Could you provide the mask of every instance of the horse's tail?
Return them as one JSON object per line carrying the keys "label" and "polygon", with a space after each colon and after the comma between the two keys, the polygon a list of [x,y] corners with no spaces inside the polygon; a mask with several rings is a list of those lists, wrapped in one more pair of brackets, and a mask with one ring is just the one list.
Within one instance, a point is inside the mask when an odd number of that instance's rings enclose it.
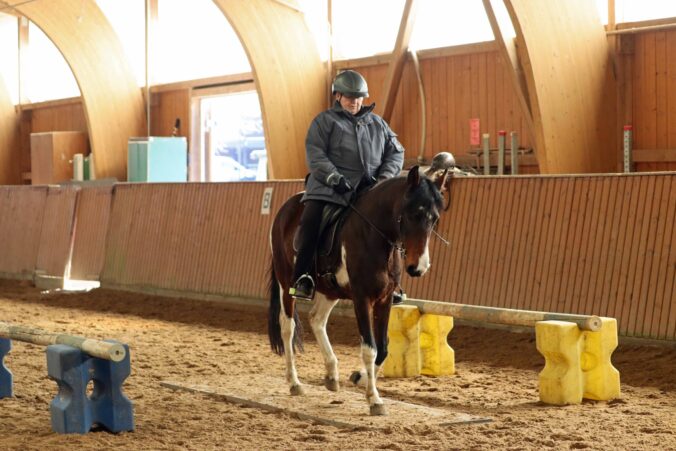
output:
{"label": "horse's tail", "polygon": [[[270,272],[269,290],[270,296],[270,303],[268,311],[268,333],[270,344],[272,351],[280,355],[284,355],[284,343],[281,335],[280,314],[282,308],[281,301],[281,290],[274,270],[274,266],[271,263]],[[302,327],[298,313],[298,309],[294,307],[294,319],[295,327],[293,339],[294,350],[303,351],[302,338]]]}

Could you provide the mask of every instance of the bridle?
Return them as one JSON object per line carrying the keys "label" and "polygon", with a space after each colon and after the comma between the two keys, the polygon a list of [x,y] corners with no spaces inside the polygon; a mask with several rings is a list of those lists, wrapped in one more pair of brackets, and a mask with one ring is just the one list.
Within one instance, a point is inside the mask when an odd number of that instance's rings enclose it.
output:
{"label": "bridle", "polygon": [[[406,250],[401,241],[393,241],[371,221],[354,206],[352,202],[347,205],[365,222],[374,230],[386,240],[390,247],[398,251],[403,259],[406,257]],[[438,217],[432,226],[431,232],[447,246],[450,245],[449,241],[442,237],[435,229],[435,228],[439,221]],[[402,215],[399,215],[396,219],[398,226],[398,236],[401,236],[401,229]],[[446,177],[449,170],[445,170],[443,175],[445,182],[447,179],[447,188],[450,188],[450,177]],[[449,190],[449,199],[443,209],[446,212],[450,206],[450,189]]]}
{"label": "bridle", "polygon": [[[390,246],[399,252],[402,258],[406,258],[406,249],[400,241],[393,241],[371,221],[364,215],[350,202],[349,206],[356,214],[374,230],[384,238]],[[403,216],[399,215],[396,220],[399,226],[399,231],[398,236],[402,235],[401,234],[401,222]]]}

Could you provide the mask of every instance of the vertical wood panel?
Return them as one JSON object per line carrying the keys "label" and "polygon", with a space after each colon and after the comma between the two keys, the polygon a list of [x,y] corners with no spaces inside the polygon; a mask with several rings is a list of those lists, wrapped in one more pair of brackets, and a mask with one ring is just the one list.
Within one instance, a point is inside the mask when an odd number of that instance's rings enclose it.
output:
{"label": "vertical wood panel", "polygon": [[556,287],[561,276],[563,261],[563,254],[568,245],[565,241],[566,232],[569,227],[570,214],[572,207],[572,203],[576,179],[572,179],[570,183],[564,183],[563,179],[559,179],[561,193],[560,197],[555,198],[556,207],[556,215],[555,226],[551,240],[551,247],[548,253],[547,283],[545,289],[543,310],[550,311],[558,311],[562,300],[557,297],[558,293]]}
{"label": "vertical wood panel", "polygon": [[[647,308],[648,313],[652,311],[652,318],[650,330],[646,331],[646,335],[664,338],[666,333],[666,326],[669,316],[669,307],[671,298],[667,296],[665,288],[669,277],[673,280],[676,276],[676,267],[672,264],[670,277],[668,273],[671,242],[675,240],[673,229],[669,226],[675,221],[676,203],[676,184],[672,178],[665,183],[662,195],[662,203],[660,207],[661,214],[657,230],[656,247],[656,262],[659,269],[652,272],[649,284],[650,290],[648,294],[648,299],[654,299],[654,309]],[[676,258],[672,253],[672,258]]]}
{"label": "vertical wood panel", "polygon": [[[597,179],[598,188],[597,186],[596,205],[593,211],[595,219],[596,225],[595,229],[589,230],[594,242],[593,248],[589,248],[588,257],[586,262],[589,269],[585,272],[586,277],[580,293],[575,293],[577,299],[575,304],[579,311],[587,302],[591,311],[599,311],[600,305],[599,298],[602,294],[597,289],[603,285],[601,268],[598,262],[602,260],[602,253],[604,249],[609,246],[603,246],[608,240],[609,218],[611,210],[611,206],[614,194],[611,190],[611,178]],[[588,293],[587,299],[584,298],[582,293]]]}
{"label": "vertical wood panel", "polygon": [[61,187],[49,186],[45,207],[44,216],[41,230],[38,256],[35,270],[44,271],[45,275],[60,277],[64,277],[66,266],[69,260],[71,247],[76,204],[79,191],[79,187]]}
{"label": "vertical wood panel", "polygon": [[549,238],[554,226],[554,221],[553,214],[555,202],[555,190],[557,186],[556,180],[550,181],[543,179],[538,179],[541,183],[541,188],[544,192],[545,203],[544,203],[540,220],[539,235],[537,251],[536,269],[534,275],[535,283],[532,306],[537,310],[544,310],[544,290],[547,278],[547,273],[545,267],[548,261]]}
{"label": "vertical wood panel", "polygon": [[[665,260],[667,265],[666,274],[664,278],[665,282],[665,287],[661,311],[661,318],[660,331],[667,329],[664,338],[672,340],[676,339],[676,302],[673,301],[676,299],[676,237],[674,233],[670,233],[670,246],[663,249],[668,249],[668,255]],[[676,201],[676,183],[672,177],[671,182],[672,188],[670,197],[671,201],[667,216],[667,230],[674,230],[676,222]],[[668,319],[667,316],[667,310],[669,310]],[[661,334],[657,337],[662,338]]]}
{"label": "vertical wood panel", "polygon": [[47,187],[18,187],[0,186],[0,256],[0,273],[4,277],[32,279],[36,265],[47,196]]}
{"label": "vertical wood panel", "polygon": [[532,298],[533,284],[533,271],[532,262],[535,258],[534,252],[537,248],[536,235],[537,225],[540,220],[539,209],[540,204],[541,190],[537,189],[538,179],[530,178],[527,185],[528,195],[525,218],[525,222],[523,226],[523,230],[520,234],[522,243],[520,247],[518,274],[517,278],[518,282],[517,288],[515,291],[517,309],[524,309],[529,305]]}
{"label": "vertical wood panel", "polygon": [[108,229],[112,196],[112,185],[103,187],[90,187],[81,189],[78,200],[76,225],[70,277],[76,280],[99,280],[104,261],[105,241]]}
{"label": "vertical wood panel", "polygon": [[658,241],[659,237],[659,222],[660,216],[665,214],[663,208],[667,207],[662,203],[663,187],[668,185],[669,180],[662,177],[650,180],[652,186],[649,186],[649,194],[653,198],[650,206],[649,221],[646,228],[646,239],[639,255],[639,260],[637,264],[642,269],[636,273],[635,282],[636,287],[634,301],[637,305],[636,313],[633,317],[629,327],[636,330],[640,335],[650,333],[653,313],[656,300],[654,296],[648,297],[649,283],[652,274],[657,272],[652,266],[659,261],[660,251]]}

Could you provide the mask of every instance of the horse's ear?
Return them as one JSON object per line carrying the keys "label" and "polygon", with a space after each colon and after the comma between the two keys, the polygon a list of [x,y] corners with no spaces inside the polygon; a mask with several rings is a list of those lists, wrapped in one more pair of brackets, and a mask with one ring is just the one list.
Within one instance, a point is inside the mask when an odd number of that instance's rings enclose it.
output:
{"label": "horse's ear", "polygon": [[407,181],[409,185],[413,188],[419,186],[420,182],[419,165],[418,167],[417,165],[412,167],[409,171]]}

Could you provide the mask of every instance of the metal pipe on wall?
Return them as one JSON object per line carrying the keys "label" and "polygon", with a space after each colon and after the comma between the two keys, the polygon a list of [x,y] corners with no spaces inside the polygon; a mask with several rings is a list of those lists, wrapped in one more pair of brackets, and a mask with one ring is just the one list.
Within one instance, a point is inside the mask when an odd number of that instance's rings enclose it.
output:
{"label": "metal pipe on wall", "polygon": [[145,86],[144,88],[146,104],[146,116],[147,136],[150,136],[150,104],[149,79],[149,48],[150,26],[150,4],[151,0],[146,0],[145,3]]}
{"label": "metal pipe on wall", "polygon": [[424,154],[426,145],[426,100],[424,88],[419,61],[417,54],[417,51],[409,49],[409,51],[413,63],[417,81],[421,108],[421,140],[419,154],[417,158],[419,164],[425,162]]}

